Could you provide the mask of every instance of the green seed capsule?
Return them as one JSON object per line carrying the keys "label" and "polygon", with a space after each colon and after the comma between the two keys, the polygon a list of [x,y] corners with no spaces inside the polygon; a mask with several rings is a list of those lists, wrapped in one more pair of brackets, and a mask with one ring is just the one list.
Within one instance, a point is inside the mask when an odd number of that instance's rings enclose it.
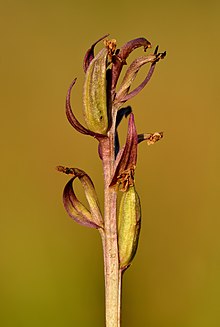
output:
{"label": "green seed capsule", "polygon": [[106,134],[108,129],[108,124],[107,101],[107,91],[106,72],[108,53],[108,48],[103,48],[91,62],[86,72],[84,87],[83,99],[84,111],[84,118],[88,129],[96,133],[102,134]]}
{"label": "green seed capsule", "polygon": [[135,255],[137,249],[140,230],[141,222],[141,211],[140,200],[138,195],[134,187],[135,186],[130,186],[128,190],[124,192],[122,196],[119,210],[118,223],[118,242],[119,250],[120,268],[124,269],[130,265]]}

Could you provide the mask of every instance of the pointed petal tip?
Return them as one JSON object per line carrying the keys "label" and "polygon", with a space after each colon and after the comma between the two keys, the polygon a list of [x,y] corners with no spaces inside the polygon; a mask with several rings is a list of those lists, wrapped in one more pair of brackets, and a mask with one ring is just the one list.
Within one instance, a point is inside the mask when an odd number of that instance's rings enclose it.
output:
{"label": "pointed petal tip", "polygon": [[83,68],[84,72],[86,72],[90,63],[94,57],[94,49],[97,44],[101,41],[103,40],[111,34],[108,34],[110,33],[106,34],[102,37],[100,38],[92,44],[92,45],[87,51],[84,57],[83,64]]}

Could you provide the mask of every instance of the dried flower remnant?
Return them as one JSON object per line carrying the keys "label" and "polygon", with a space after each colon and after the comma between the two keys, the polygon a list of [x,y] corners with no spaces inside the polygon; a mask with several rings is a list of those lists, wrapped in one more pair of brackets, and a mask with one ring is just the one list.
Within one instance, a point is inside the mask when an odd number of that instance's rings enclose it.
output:
{"label": "dried flower remnant", "polygon": [[163,132],[155,132],[155,133],[139,134],[138,137],[138,143],[143,142],[141,141],[146,141],[148,145],[152,145],[156,143],[157,141],[161,140],[163,136]]}
{"label": "dried flower remnant", "polygon": [[[80,169],[74,168],[70,168],[61,166],[57,166],[57,170],[66,174],[73,176],[66,185],[63,194],[63,198],[64,206],[68,214],[72,218],[78,223],[85,226],[96,228],[103,228],[103,220],[102,215],[100,210],[98,198],[95,190],[94,185],[91,179],[85,172]],[[87,209],[78,199],[75,194],[73,187],[73,182],[77,177],[80,181],[84,190],[86,198],[88,202],[90,210]]]}
{"label": "dried flower remnant", "polygon": [[[142,47],[145,53],[151,47],[151,43],[145,38],[141,37],[130,41],[117,49],[116,39],[107,39],[108,33],[92,44],[86,53],[83,62],[83,67],[85,74],[83,97],[83,110],[85,126],[79,122],[72,110],[71,103],[71,92],[76,80],[72,82],[66,96],[66,111],[67,119],[75,130],[85,135],[89,135],[98,140],[99,144],[98,151],[103,166],[104,184],[104,216],[103,218],[94,185],[90,177],[82,169],[58,166],[57,170],[71,176],[64,189],[63,196],[64,207],[71,218],[79,224],[97,229],[100,233],[102,239],[104,260],[105,284],[105,307],[106,327],[120,327],[121,289],[122,274],[130,265],[136,253],[140,231],[141,217],[141,204],[136,189],[134,176],[137,162],[137,152],[139,143],[146,141],[148,145],[154,144],[163,137],[163,132],[137,134],[135,123],[134,114],[130,106],[122,107],[124,103],[137,95],[147,84],[151,79],[157,63],[166,56],[166,52],[158,53],[158,45],[154,52],[137,58],[128,66],[128,59],[130,54],[136,49]],[[81,183],[88,203],[88,208],[77,198],[74,189],[74,181],[77,177]],[[125,117],[129,117],[126,141],[124,145],[120,146],[118,128]],[[137,87],[132,90],[132,85],[140,69],[147,64],[151,65],[145,78]],[[95,48],[103,40],[103,48],[95,55]],[[127,68],[119,86],[118,84],[120,75],[127,64]],[[117,204],[118,192],[123,192],[118,209]]]}

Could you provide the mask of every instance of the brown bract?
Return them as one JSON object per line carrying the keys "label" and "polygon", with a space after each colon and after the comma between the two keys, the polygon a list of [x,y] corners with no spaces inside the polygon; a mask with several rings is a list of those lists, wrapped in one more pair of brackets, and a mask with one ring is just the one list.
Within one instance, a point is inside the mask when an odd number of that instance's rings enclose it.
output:
{"label": "brown bract", "polygon": [[133,112],[129,117],[128,127],[128,131],[125,145],[119,152],[116,158],[115,166],[115,170],[110,186],[118,185],[122,191],[126,191],[129,186],[134,184],[134,171],[136,166],[137,156],[137,150],[138,140],[137,133],[135,125]]}

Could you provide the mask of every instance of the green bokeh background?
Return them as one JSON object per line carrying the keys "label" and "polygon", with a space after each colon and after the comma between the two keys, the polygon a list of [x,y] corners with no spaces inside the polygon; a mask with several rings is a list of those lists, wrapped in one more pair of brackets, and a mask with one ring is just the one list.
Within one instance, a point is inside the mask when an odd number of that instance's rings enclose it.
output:
{"label": "green bokeh background", "polygon": [[[155,45],[159,44],[161,51],[167,50],[167,58],[159,63],[148,87],[129,103],[133,106],[138,132],[164,131],[164,139],[153,146],[140,145],[136,178],[137,189],[142,200],[143,221],[139,250],[132,266],[124,276],[122,327],[220,327],[220,260],[219,185],[219,21],[219,1],[143,1],[50,1],[16,1],[1,1],[0,23],[1,37],[0,69],[1,91],[1,179],[0,264],[0,326],[5,327],[37,327],[104,326],[104,306],[103,269],[101,244],[98,232],[77,225],[67,217],[62,205],[62,190],[68,178],[55,171],[55,166],[61,164],[84,169],[94,180],[101,203],[103,199],[101,163],[97,156],[97,144],[94,139],[76,133],[67,122],[64,111],[64,104],[67,88],[74,77],[79,77],[72,98],[74,111],[81,120],[83,74],[82,61],[85,52],[93,41],[107,33],[117,40],[118,47],[134,37],[145,36]],[[140,75],[140,81],[146,73],[147,66]],[[137,50],[134,55],[143,55],[142,50]]]}

